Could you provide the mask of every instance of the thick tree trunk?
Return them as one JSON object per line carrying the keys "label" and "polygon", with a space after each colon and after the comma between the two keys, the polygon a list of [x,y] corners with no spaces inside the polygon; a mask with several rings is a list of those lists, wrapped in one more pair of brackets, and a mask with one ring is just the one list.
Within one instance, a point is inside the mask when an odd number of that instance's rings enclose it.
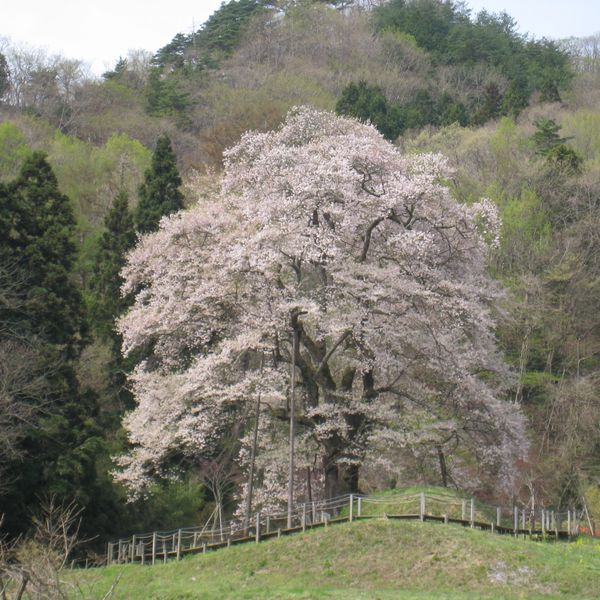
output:
{"label": "thick tree trunk", "polygon": [[356,465],[337,464],[336,459],[336,454],[332,453],[327,453],[323,459],[323,463],[325,478],[325,498],[331,498],[348,493],[358,493],[359,472],[360,466]]}

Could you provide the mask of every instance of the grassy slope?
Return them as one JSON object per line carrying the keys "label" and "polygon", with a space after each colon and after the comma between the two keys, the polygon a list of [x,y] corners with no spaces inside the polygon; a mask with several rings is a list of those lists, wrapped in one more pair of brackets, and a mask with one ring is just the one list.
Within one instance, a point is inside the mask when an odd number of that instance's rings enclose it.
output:
{"label": "grassy slope", "polygon": [[181,561],[155,566],[124,565],[89,571],[81,583],[87,597],[102,598],[114,580],[121,576],[113,597],[130,599],[253,598],[435,599],[526,598],[598,598],[600,594],[600,544],[591,542],[555,543],[530,542],[444,524],[377,520],[330,526],[329,530],[317,530],[255,545],[250,544],[188,557]]}

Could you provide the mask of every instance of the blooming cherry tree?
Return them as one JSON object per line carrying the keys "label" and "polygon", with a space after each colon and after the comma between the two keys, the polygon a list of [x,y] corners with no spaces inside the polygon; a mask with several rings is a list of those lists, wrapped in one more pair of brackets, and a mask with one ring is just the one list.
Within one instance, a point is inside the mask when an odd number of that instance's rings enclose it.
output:
{"label": "blooming cherry tree", "polygon": [[285,448],[284,424],[289,420],[289,385],[293,334],[299,338],[295,361],[299,395],[296,404],[300,455],[318,463],[320,493],[328,496],[357,489],[361,465],[373,449],[452,435],[477,452],[481,463],[507,480],[512,465],[525,449],[524,420],[518,407],[501,398],[511,378],[495,346],[493,308],[500,292],[485,270],[487,252],[498,240],[498,216],[489,200],[467,206],[456,202],[442,182],[451,174],[441,155],[404,156],[371,126],[310,108],[293,109],[278,131],[246,134],[226,155],[220,193],[210,201],[202,200],[194,208],[163,220],[159,231],[141,238],[124,271],[125,293],[136,292],[135,304],[119,323],[126,353],[141,349],[146,358],[135,370],[131,383],[139,406],[124,419],[133,449],[120,459],[120,479],[139,490],[155,476],[168,475],[180,458],[192,462],[215,451],[227,438],[240,444],[239,461],[247,461],[256,397],[261,394],[259,454],[263,486],[274,498]]}

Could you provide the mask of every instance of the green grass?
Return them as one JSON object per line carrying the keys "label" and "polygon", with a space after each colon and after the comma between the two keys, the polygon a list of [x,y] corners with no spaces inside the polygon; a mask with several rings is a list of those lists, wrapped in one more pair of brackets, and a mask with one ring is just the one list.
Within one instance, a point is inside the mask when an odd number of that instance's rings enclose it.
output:
{"label": "green grass", "polygon": [[430,599],[434,600],[552,598],[598,599],[600,595],[600,543],[590,541],[543,543],[497,535],[453,525],[385,520],[370,520],[338,525],[255,544],[248,544],[187,557],[180,561],[157,566],[119,565],[75,574],[86,598],[102,598],[113,582],[120,578],[112,597],[123,599],[313,599]]}

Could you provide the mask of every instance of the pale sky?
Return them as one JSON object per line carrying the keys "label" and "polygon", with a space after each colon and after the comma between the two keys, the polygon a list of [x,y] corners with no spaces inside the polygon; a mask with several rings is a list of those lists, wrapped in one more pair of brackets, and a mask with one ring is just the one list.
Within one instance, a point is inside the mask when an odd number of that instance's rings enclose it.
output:
{"label": "pale sky", "polygon": [[[5,0],[0,19],[0,37],[8,37],[13,42],[43,48],[52,54],[61,54],[69,58],[79,58],[91,64],[94,73],[99,74],[113,66],[119,56],[126,56],[129,49],[145,49],[153,52],[168,43],[177,32],[189,33],[207,19],[221,4],[220,0]],[[492,12],[505,10],[518,21],[520,33],[529,33],[536,37],[544,36],[554,38],[591,35],[600,31],[600,2],[596,0],[467,0],[475,13],[484,8]]]}

